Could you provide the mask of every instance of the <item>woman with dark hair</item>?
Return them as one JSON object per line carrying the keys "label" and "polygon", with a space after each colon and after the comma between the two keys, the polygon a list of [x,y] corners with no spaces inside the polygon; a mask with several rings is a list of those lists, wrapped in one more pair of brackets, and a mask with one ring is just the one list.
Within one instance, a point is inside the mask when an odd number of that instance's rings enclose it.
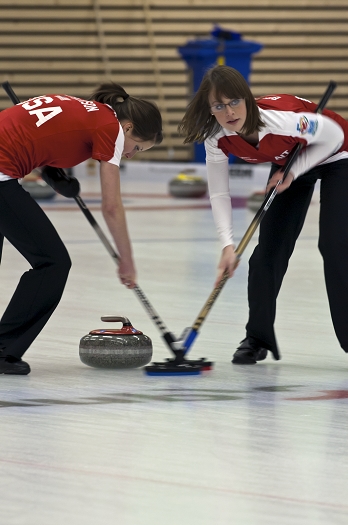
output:
{"label": "woman with dark hair", "polygon": [[232,277],[237,261],[232,229],[232,219],[228,171],[228,157],[230,153],[250,163],[272,162],[272,166],[266,191],[272,188],[284,178],[281,169],[294,147],[300,142],[304,148],[285,179],[277,188],[277,195],[260,225],[259,241],[249,261],[248,297],[249,305],[249,318],[246,328],[246,336],[231,359],[234,364],[253,364],[266,358],[269,349],[277,361],[280,357],[274,330],[277,297],[294,247],[303,225],[316,181],[321,179],[321,203],[319,248],[324,261],[325,278],[333,325],[340,344],[344,351],[348,353],[348,333],[347,329],[348,307],[348,217],[346,210],[348,199],[348,122],[339,115],[329,110],[324,110],[322,115],[315,113],[316,103],[292,95],[280,94],[254,98],[246,81],[238,71],[227,66],[216,66],[207,72],[179,127],[180,132],[185,135],[185,143],[196,141],[205,142],[208,183],[213,215],[222,245],[222,252],[218,269],[217,284],[225,272]]}
{"label": "woman with dark hair", "polygon": [[[57,232],[41,208],[17,181],[36,168],[42,167],[47,182],[54,179],[54,167],[68,168],[91,158],[99,161],[103,215],[120,256],[120,262],[118,270],[120,281],[128,287],[133,288],[136,282],[136,273],[121,195],[119,166],[121,157],[130,159],[138,152],[147,150],[162,141],[162,121],[158,108],[150,102],[130,96],[117,84],[110,83],[101,85],[88,100],[66,95],[50,95],[38,96],[0,112],[0,257],[4,236],[27,260],[32,268],[24,273],[13,296],[0,321],[0,373],[24,375],[30,373],[30,367],[21,358],[47,322],[60,301],[71,265],[68,253]],[[72,178],[67,192],[65,183],[63,195],[72,196],[79,187],[76,179]],[[59,192],[59,183],[52,184]]]}

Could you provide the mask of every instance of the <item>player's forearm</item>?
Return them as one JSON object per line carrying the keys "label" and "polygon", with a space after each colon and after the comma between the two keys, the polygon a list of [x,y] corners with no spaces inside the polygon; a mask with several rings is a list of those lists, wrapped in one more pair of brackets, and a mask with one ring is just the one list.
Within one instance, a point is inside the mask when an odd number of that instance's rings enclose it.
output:
{"label": "player's forearm", "polygon": [[102,212],[106,223],[115,243],[118,252],[121,258],[128,262],[132,261],[132,250],[127,225],[125,213],[120,190],[120,178],[118,166],[105,162],[101,162],[100,168],[102,200]]}
{"label": "player's forearm", "polygon": [[102,212],[103,212],[103,216],[110,232],[115,243],[116,247],[121,259],[128,260],[132,260],[132,249],[123,205],[119,203],[116,208],[111,209],[107,207],[103,207]]}

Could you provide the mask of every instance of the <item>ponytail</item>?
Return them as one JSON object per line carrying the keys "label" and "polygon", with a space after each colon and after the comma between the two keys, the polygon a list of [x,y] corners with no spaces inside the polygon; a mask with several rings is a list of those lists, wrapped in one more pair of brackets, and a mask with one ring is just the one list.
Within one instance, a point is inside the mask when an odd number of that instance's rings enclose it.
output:
{"label": "ponytail", "polygon": [[159,144],[163,141],[162,124],[162,119],[159,110],[155,104],[146,100],[130,96],[121,85],[113,83],[106,83],[99,86],[90,96],[90,100],[94,100],[101,103],[107,104],[113,108],[117,115],[118,120],[121,122],[125,120],[132,122],[133,126],[132,135],[143,141],[154,141],[155,144]]}

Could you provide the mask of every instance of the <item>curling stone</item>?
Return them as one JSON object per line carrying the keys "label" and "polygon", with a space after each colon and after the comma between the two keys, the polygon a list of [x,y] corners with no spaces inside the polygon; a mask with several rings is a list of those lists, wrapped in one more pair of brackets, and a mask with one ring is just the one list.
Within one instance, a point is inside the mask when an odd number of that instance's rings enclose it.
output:
{"label": "curling stone", "polygon": [[247,201],[247,206],[251,211],[256,212],[258,211],[263,202],[265,198],[265,192],[261,191],[260,191],[252,193],[248,198]]}
{"label": "curling stone", "polygon": [[40,200],[40,199],[44,200],[51,199],[55,197],[56,193],[40,176],[39,174],[34,171],[22,178],[21,183],[22,187],[36,200]]}
{"label": "curling stone", "polygon": [[134,328],[128,318],[123,316],[102,316],[101,320],[107,322],[122,322],[124,326],[120,329],[109,328],[92,330],[80,340],[79,353],[80,358],[83,363],[89,366],[97,368],[118,369],[135,368],[147,365],[152,360],[152,343],[151,339],[140,331]]}
{"label": "curling stone", "polygon": [[201,197],[205,195],[207,191],[207,181],[199,176],[190,175],[183,172],[178,174],[175,178],[170,181],[169,186],[169,192],[172,196],[176,197],[187,198],[196,198]]}

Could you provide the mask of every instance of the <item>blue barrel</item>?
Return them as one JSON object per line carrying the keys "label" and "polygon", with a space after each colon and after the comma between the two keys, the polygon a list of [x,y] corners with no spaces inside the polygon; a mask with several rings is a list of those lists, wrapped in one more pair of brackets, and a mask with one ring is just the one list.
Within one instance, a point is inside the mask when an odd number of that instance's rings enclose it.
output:
{"label": "blue barrel", "polygon": [[[188,41],[187,44],[178,48],[180,54],[187,64],[192,72],[192,81],[193,79],[192,95],[198,90],[205,72],[212,67],[219,64],[224,64],[238,70],[248,82],[251,68],[251,61],[252,55],[262,49],[262,44],[254,42],[242,40],[241,35],[237,33],[223,29],[216,25],[211,34],[213,38],[192,40]],[[204,145],[195,143],[194,146],[194,162],[205,162],[205,152]]]}

